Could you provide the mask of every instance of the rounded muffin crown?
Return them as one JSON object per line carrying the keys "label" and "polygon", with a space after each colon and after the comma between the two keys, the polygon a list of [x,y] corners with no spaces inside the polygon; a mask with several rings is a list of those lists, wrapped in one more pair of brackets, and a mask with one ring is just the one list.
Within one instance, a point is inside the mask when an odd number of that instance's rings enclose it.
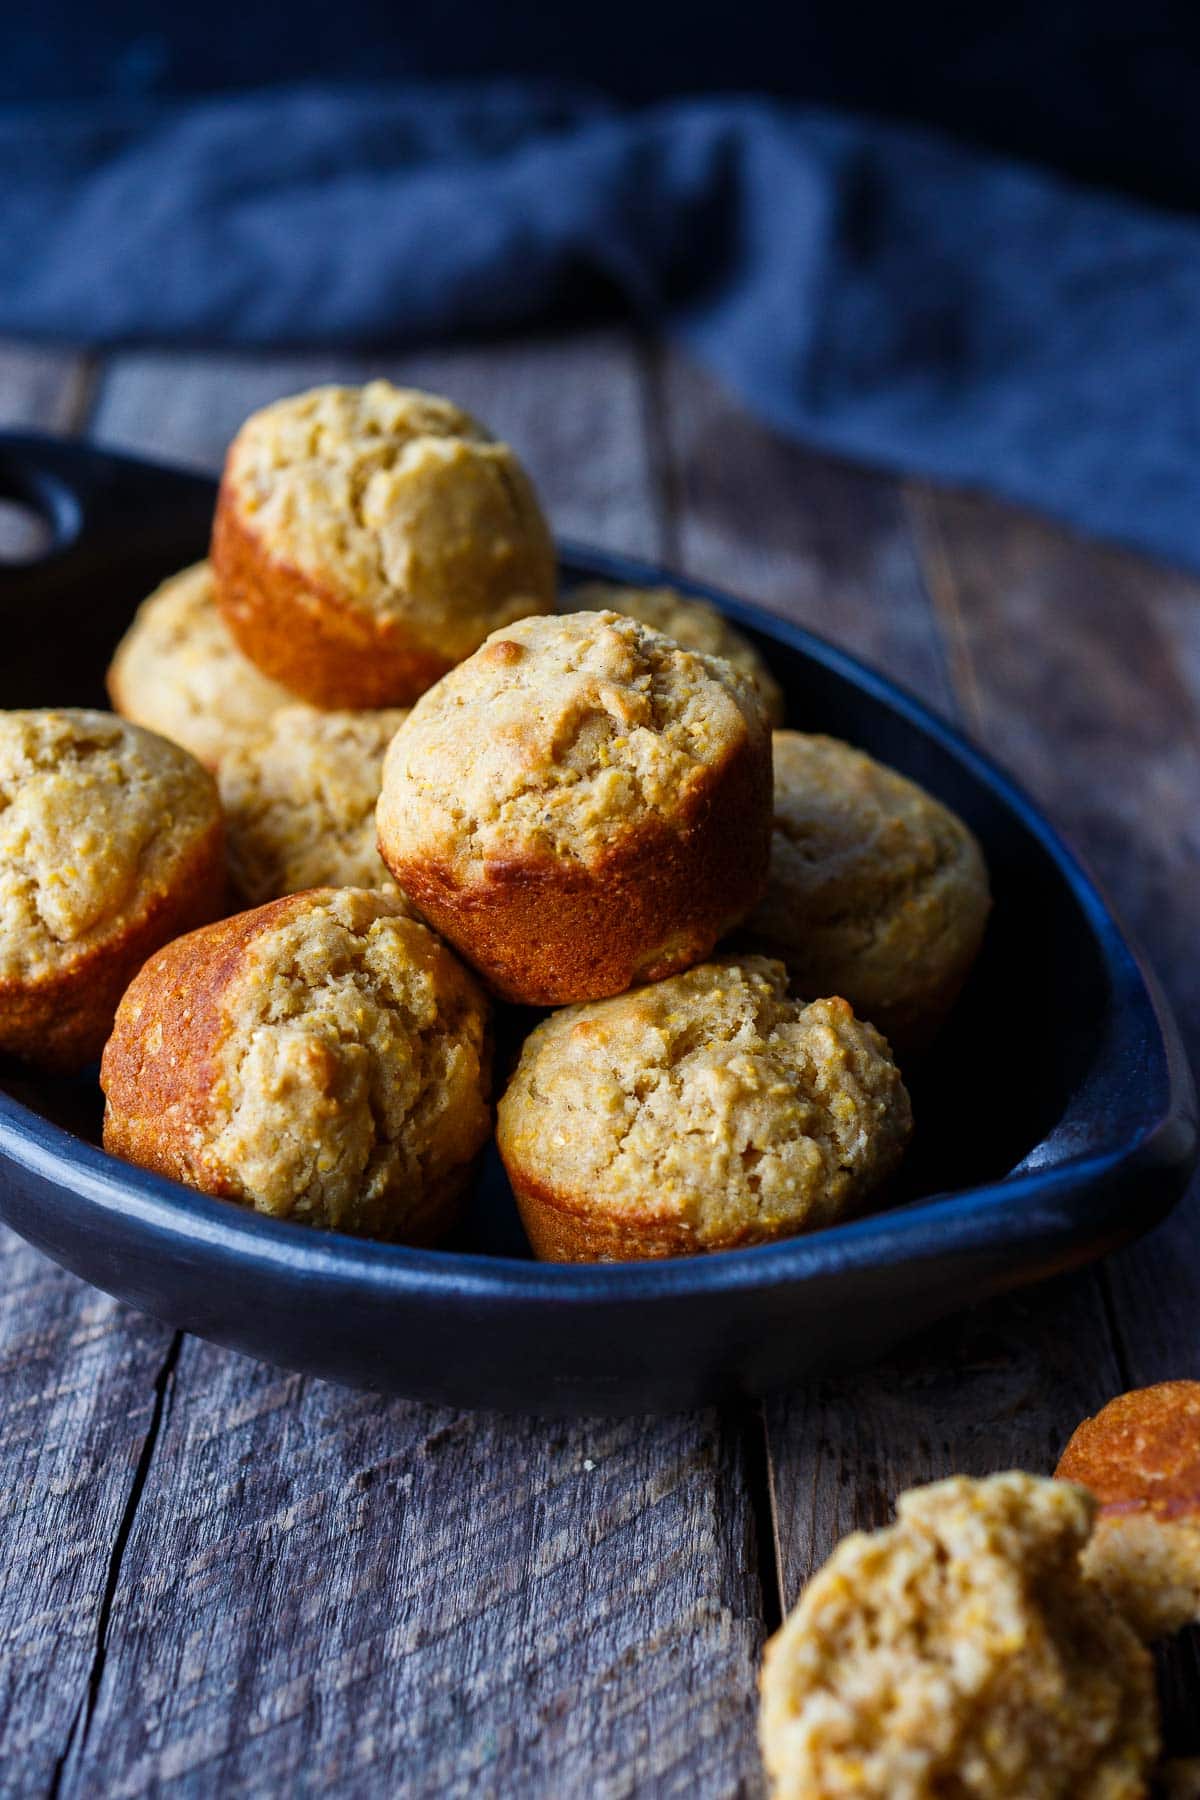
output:
{"label": "rounded muffin crown", "polygon": [[488,1133],[489,1036],[487,1002],[454,955],[393,896],[352,888],[295,894],[174,941],[143,967],[122,1001],[100,1074],[106,1096],[105,1145],[115,1153],[213,1193],[250,1203],[260,1211],[349,1230],[419,1239],[435,1233]]}
{"label": "rounded muffin crown", "polygon": [[182,745],[207,766],[214,769],[228,752],[264,727],[276,710],[294,698],[287,690],[261,673],[236,645],[217,606],[210,563],[203,560],[164,582],[144,601],[118,647],[107,675],[108,694],[119,714]]}
{"label": "rounded muffin crown", "polygon": [[206,889],[209,862],[220,852],[221,812],[213,779],[191,754],[176,744],[107,713],[82,709],[0,712],[0,985],[50,978],[109,943],[125,939],[140,922],[173,899],[173,890],[192,865],[203,863]]}
{"label": "rounded muffin crown", "polygon": [[450,401],[378,379],[360,388],[327,386],[273,404],[250,416],[236,436],[227,457],[218,527],[231,521],[253,538],[258,555],[304,577],[334,605],[403,634],[447,665],[472,652],[489,630],[525,614],[548,610],[554,605],[555,563],[552,541],[531,484],[512,450]]}
{"label": "rounded muffin crown", "polygon": [[375,811],[387,745],[407,714],[400,708],[375,711],[321,711],[299,703],[280,708],[262,731],[224,757],[217,781],[226,817],[230,871],[237,889],[251,905],[307,888],[324,886],[385,887],[391,879],[376,846]]}
{"label": "rounded muffin crown", "polygon": [[1096,1530],[1085,1552],[1084,1570],[1146,1642],[1169,1636],[1200,1619],[1200,1382],[1176,1379],[1122,1394],[1076,1428],[1055,1472],[1060,1478],[1085,1485],[1101,1505]]}
{"label": "rounded muffin crown", "polygon": [[604,582],[589,582],[572,589],[561,602],[564,612],[613,610],[631,617],[673,639],[680,647],[725,659],[753,682],[771,726],[782,727],[785,711],[783,692],[757,648],[712,604],[667,586],[643,588]]}
{"label": "rounded muffin crown", "polygon": [[767,1647],[762,1676],[761,1742],[775,1800],[851,1792],[870,1800],[891,1800],[896,1794],[983,1793],[1019,1800],[1140,1800],[1159,1746],[1153,1666],[1131,1631],[1081,1575],[1079,1557],[1091,1526],[1093,1503],[1083,1491],[1020,1472],[979,1480],[958,1477],[901,1495],[893,1527],[846,1537],[807,1586],[796,1608]]}
{"label": "rounded muffin crown", "polygon": [[1185,1518],[1200,1522],[1200,1382],[1174,1379],[1120,1395],[1078,1426],[1061,1457],[1056,1474],[1087,1487],[1103,1506],[1123,1515],[1143,1510],[1166,1519]]}
{"label": "rounded muffin crown", "polygon": [[498,1143],[519,1197],[525,1192],[552,1214],[589,1218],[600,1246],[609,1231],[613,1254],[662,1254],[756,1242],[834,1221],[895,1170],[912,1128],[908,1095],[879,1035],[837,998],[805,1006],[787,996],[786,970],[764,958],[715,961],[610,1000],[563,1008],[532,1031],[499,1109]]}
{"label": "rounded muffin crown", "polygon": [[767,891],[746,922],[746,933],[759,947],[786,960],[794,985],[804,994],[839,992],[899,1045],[923,1042],[952,1003],[978,951],[990,908],[987,869],[974,835],[954,813],[913,782],[846,743],[824,736],[785,731],[773,734],[774,819]]}
{"label": "rounded muffin crown", "polygon": [[644,830],[689,820],[720,773],[741,752],[767,755],[767,727],[751,681],[722,660],[686,651],[661,634],[617,613],[578,613],[561,617],[527,618],[497,633],[418,701],[388,751],[378,814],[381,846],[390,865],[427,857],[464,886],[529,863],[595,870]]}

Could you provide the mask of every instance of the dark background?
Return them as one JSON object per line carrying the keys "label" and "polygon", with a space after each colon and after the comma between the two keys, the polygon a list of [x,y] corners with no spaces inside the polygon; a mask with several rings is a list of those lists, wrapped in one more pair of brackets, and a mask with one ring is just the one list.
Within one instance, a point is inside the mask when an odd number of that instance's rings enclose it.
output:
{"label": "dark background", "polygon": [[534,76],[590,87],[619,102],[638,106],[667,95],[717,91],[757,91],[938,126],[958,137],[1065,170],[1077,177],[1191,211],[1200,192],[1200,9],[1156,0],[1136,6],[1060,0],[1004,6],[856,6],[837,0],[803,0],[795,6],[647,5],[625,0],[590,6],[519,0],[494,5],[458,0],[408,7],[379,0],[244,0],[244,5],[169,6],[157,0],[53,0],[5,27],[9,42],[0,58],[0,99],[15,102],[193,94],[272,83]]}

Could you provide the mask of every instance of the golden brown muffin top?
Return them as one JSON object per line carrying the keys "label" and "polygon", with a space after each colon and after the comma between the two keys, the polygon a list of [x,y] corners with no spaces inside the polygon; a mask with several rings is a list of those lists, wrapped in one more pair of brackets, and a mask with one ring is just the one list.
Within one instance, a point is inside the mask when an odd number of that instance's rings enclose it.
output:
{"label": "golden brown muffin top", "polygon": [[597,1210],[646,1222],[683,1222],[698,1246],[762,1239],[831,1223],[896,1167],[912,1128],[908,1095],[879,1035],[836,998],[806,1006],[789,998],[783,966],[758,957],[712,962],[609,1000],[564,1007],[532,1031],[499,1109],[499,1138],[506,1163],[532,1171],[548,1189],[566,1199],[585,1196]]}
{"label": "golden brown muffin top", "polygon": [[158,1118],[164,1131],[181,1134],[206,1189],[249,1202],[263,1212],[358,1232],[408,1231],[482,1146],[488,1132],[488,1008],[475,982],[434,934],[408,916],[402,899],[377,892],[324,889],[286,898],[176,941],[145,966],[124,998],[101,1073],[110,1108]]}
{"label": "golden brown muffin top", "polygon": [[451,659],[468,655],[488,631],[531,612],[550,611],[554,602],[555,562],[551,539],[531,484],[513,451],[457,406],[442,398],[375,379],[362,387],[325,386],[272,404],[248,418],[229,449],[225,477],[243,524],[250,527],[267,553],[373,618],[399,620],[412,638]]}
{"label": "golden brown muffin top", "polygon": [[786,731],[774,733],[775,809],[770,873],[766,895],[747,921],[745,930],[768,950],[786,959],[796,988],[804,994],[838,992],[885,1031],[919,1013],[924,1000],[969,966],[979,946],[990,905],[986,868],[977,841],[958,817],[916,784],[849,745],[829,737]]}
{"label": "golden brown muffin top", "polygon": [[1122,1394],[1076,1428],[1058,1464],[1057,1476],[1085,1485],[1100,1501],[1105,1513],[1121,1515],[1147,1511],[1163,1519],[1200,1518],[1200,1381],[1172,1380]]}
{"label": "golden brown muffin top", "polygon": [[262,674],[237,648],[215,603],[211,566],[205,560],[164,581],[142,604],[117,648],[106,682],[115,709],[125,717],[184,746],[209,768],[215,768],[228,750],[262,728],[277,709],[293,700],[288,691]]}
{"label": "golden brown muffin top", "polygon": [[805,1589],[799,1603],[767,1648],[762,1677],[761,1741],[775,1799],[941,1800],[949,1795],[994,1800],[1142,1800],[1158,1745],[1157,1705],[1151,1660],[1131,1632],[1080,1574],[1079,1557],[1091,1527],[1094,1502],[1082,1489],[1011,1472],[980,1481],[958,1477],[903,1494],[890,1529],[847,1536]]}
{"label": "golden brown muffin top", "polygon": [[782,690],[759,651],[710,603],[667,586],[640,588],[605,582],[590,582],[571,589],[562,602],[564,611],[615,611],[631,617],[673,639],[684,648],[725,659],[750,678],[758,690],[769,724],[782,727],[785,710]]}
{"label": "golden brown muffin top", "polygon": [[264,730],[225,757],[217,778],[226,817],[230,870],[238,890],[251,905],[310,887],[389,887],[391,883],[376,846],[375,809],[387,745],[408,713],[400,708],[375,711],[322,711],[298,703],[279,709]]}
{"label": "golden brown muffin top", "polygon": [[497,633],[418,701],[387,752],[378,818],[381,842],[425,854],[464,883],[487,880],[489,866],[551,860],[593,868],[617,844],[648,822],[682,817],[746,740],[761,741],[766,729],[758,697],[749,680],[719,659],[691,653],[631,619],[611,613],[527,618]]}
{"label": "golden brown muffin top", "polygon": [[0,981],[32,981],[68,966],[86,951],[123,930],[162,892],[202,838],[219,826],[220,810],[213,779],[184,748],[105,712],[80,709],[0,711]]}

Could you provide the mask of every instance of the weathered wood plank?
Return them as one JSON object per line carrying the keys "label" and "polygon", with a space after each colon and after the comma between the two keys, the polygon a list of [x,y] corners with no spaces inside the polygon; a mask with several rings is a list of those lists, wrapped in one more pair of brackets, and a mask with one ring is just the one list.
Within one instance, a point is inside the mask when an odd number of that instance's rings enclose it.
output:
{"label": "weathered wood plank", "polygon": [[520,340],[500,346],[446,348],[378,359],[295,357],[244,358],[142,354],[118,357],[107,367],[92,428],[101,441],[136,453],[218,469],[232,435],[249,412],[273,400],[327,380],[358,382],[376,375],[446,393],[511,442],[528,466],[558,533],[635,554],[657,555],[661,549],[659,517],[650,477],[639,362],[620,333],[599,331],[577,336]]}
{"label": "weathered wood plank", "polygon": [[[66,1765],[62,1792],[143,1793],[175,1778],[193,1792],[364,1791],[532,1793],[755,1792],[754,1673],[762,1632],[756,1533],[741,1420],[724,1416],[564,1426],[456,1415],[344,1393],[267,1370],[189,1340],[167,1387],[162,1428],[115,1588],[92,1711]],[[387,365],[389,375],[445,389],[512,437],[541,483],[558,529],[650,553],[660,549],[662,521],[649,471],[639,360],[627,343],[610,337],[446,352]],[[118,360],[103,388],[96,426],[110,442],[213,462],[243,413],[272,394],[335,375],[362,377],[362,365],[240,365],[140,358]]]}
{"label": "weathered wood plank", "polygon": [[156,1376],[169,1349],[171,1333],[60,1272],[5,1229],[0,1237],[0,1769],[21,1769],[20,1792],[46,1791],[83,1707],[103,1627],[114,1549],[136,1491],[139,1463],[153,1426]]}
{"label": "weathered wood plank", "polygon": [[165,1780],[189,1778],[196,1792],[382,1791],[401,1780],[412,1794],[525,1793],[742,1792],[749,1772],[753,1668],[761,1638],[750,1529],[728,1436],[714,1419],[565,1425],[454,1414],[348,1393],[267,1370],[188,1340],[172,1385],[163,1435],[124,1564],[86,1762],[70,1772],[63,1791],[88,1790],[104,1772],[109,1795],[140,1795]]}
{"label": "weathered wood plank", "polygon": [[[114,1550],[137,1491],[139,1471],[155,1419],[155,1380],[173,1339],[168,1330],[137,1316],[54,1267],[6,1229],[0,1228],[0,1772],[0,1787],[28,1794],[49,1789],[78,1715],[82,1716],[104,1621]],[[91,378],[83,358],[0,345],[0,418],[6,426],[75,431],[85,414]]]}

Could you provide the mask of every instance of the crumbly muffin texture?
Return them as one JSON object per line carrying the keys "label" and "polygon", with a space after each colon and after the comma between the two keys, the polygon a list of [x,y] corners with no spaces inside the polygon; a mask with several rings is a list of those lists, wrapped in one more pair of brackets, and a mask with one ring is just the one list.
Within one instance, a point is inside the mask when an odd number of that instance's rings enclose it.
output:
{"label": "crumbly muffin texture", "polygon": [[144,601],[117,649],[106,679],[110,697],[119,714],[184,746],[209,768],[216,768],[228,752],[262,729],[277,709],[292,700],[290,692],[261,673],[237,647],[216,604],[210,564],[204,560],[164,582]]}
{"label": "crumbly muffin texture", "polygon": [[1200,1381],[1174,1380],[1122,1394],[1077,1428],[1062,1456],[1056,1474],[1087,1487],[1100,1502],[1100,1515],[1083,1557],[1085,1574],[1099,1585],[1143,1638],[1151,1640],[1171,1634],[1200,1621]]}
{"label": "crumbly muffin texture", "polygon": [[986,867],[976,839],[957,816],[914,783],[850,746],[826,736],[777,731],[773,744],[775,793],[771,864],[766,893],[746,923],[746,936],[756,946],[786,962],[796,989],[804,995],[841,994],[900,1049],[924,1047],[948,1012],[979,950],[991,904]]}
{"label": "crumbly muffin texture", "polygon": [[1143,1800],[1158,1744],[1157,1704],[1151,1659],[1130,1630],[1079,1572],[1079,1556],[1091,1526],[1094,1503],[1082,1489],[1012,1472],[981,1481],[957,1477],[901,1495],[893,1527],[844,1538],[767,1648],[762,1677],[761,1742],[775,1800],[947,1800]]}
{"label": "crumbly muffin texture", "polygon": [[344,603],[378,620],[397,620],[411,638],[451,663],[470,654],[490,630],[529,613],[550,611],[554,603],[555,563],[552,543],[531,485],[512,450],[449,400],[375,379],[361,388],[326,386],[272,404],[247,419],[230,449],[225,475],[243,523],[251,527],[265,552],[321,585],[330,585]]}
{"label": "crumbly muffin texture", "polygon": [[754,682],[769,723],[776,728],[783,725],[785,708],[782,690],[759,651],[710,603],[666,586],[647,588],[592,581],[569,590],[562,602],[564,611],[615,611],[631,617],[669,637],[684,648],[725,659]]}
{"label": "crumbly muffin texture", "polygon": [[388,751],[379,814],[381,847],[432,857],[464,885],[488,880],[490,868],[530,859],[594,868],[632,828],[687,810],[689,799],[749,737],[761,743],[767,729],[751,682],[721,660],[685,651],[660,634],[614,612],[525,619],[491,636],[482,648],[418,701]]}
{"label": "crumbly muffin texture", "polygon": [[418,1240],[437,1234],[489,1132],[487,1006],[472,979],[448,950],[391,895],[343,888],[296,895],[181,940],[147,965],[126,995],[102,1067],[106,1147],[270,1215],[349,1231]]}
{"label": "crumbly muffin texture", "polygon": [[213,780],[192,756],[175,744],[101,711],[65,709],[0,712],[0,983],[30,982],[55,974],[129,927],[131,914],[148,910],[171,885],[202,841],[219,831],[220,811]]}
{"label": "crumbly muffin texture", "polygon": [[620,1228],[615,1248],[632,1255],[639,1232],[675,1251],[757,1242],[831,1223],[861,1201],[898,1163],[912,1126],[907,1093],[879,1035],[838,998],[805,1006],[789,998],[783,966],[753,957],[706,964],[615,999],[563,1009],[533,1030],[499,1110],[498,1142],[518,1194],[530,1176],[550,1206],[597,1215],[600,1224]]}
{"label": "crumbly muffin texture", "polygon": [[225,757],[217,777],[226,819],[230,868],[236,888],[249,904],[258,904],[282,895],[318,886],[391,888],[392,882],[376,848],[375,810],[386,747],[407,715],[403,708],[368,711],[323,711],[298,703],[279,709],[264,730]]}

